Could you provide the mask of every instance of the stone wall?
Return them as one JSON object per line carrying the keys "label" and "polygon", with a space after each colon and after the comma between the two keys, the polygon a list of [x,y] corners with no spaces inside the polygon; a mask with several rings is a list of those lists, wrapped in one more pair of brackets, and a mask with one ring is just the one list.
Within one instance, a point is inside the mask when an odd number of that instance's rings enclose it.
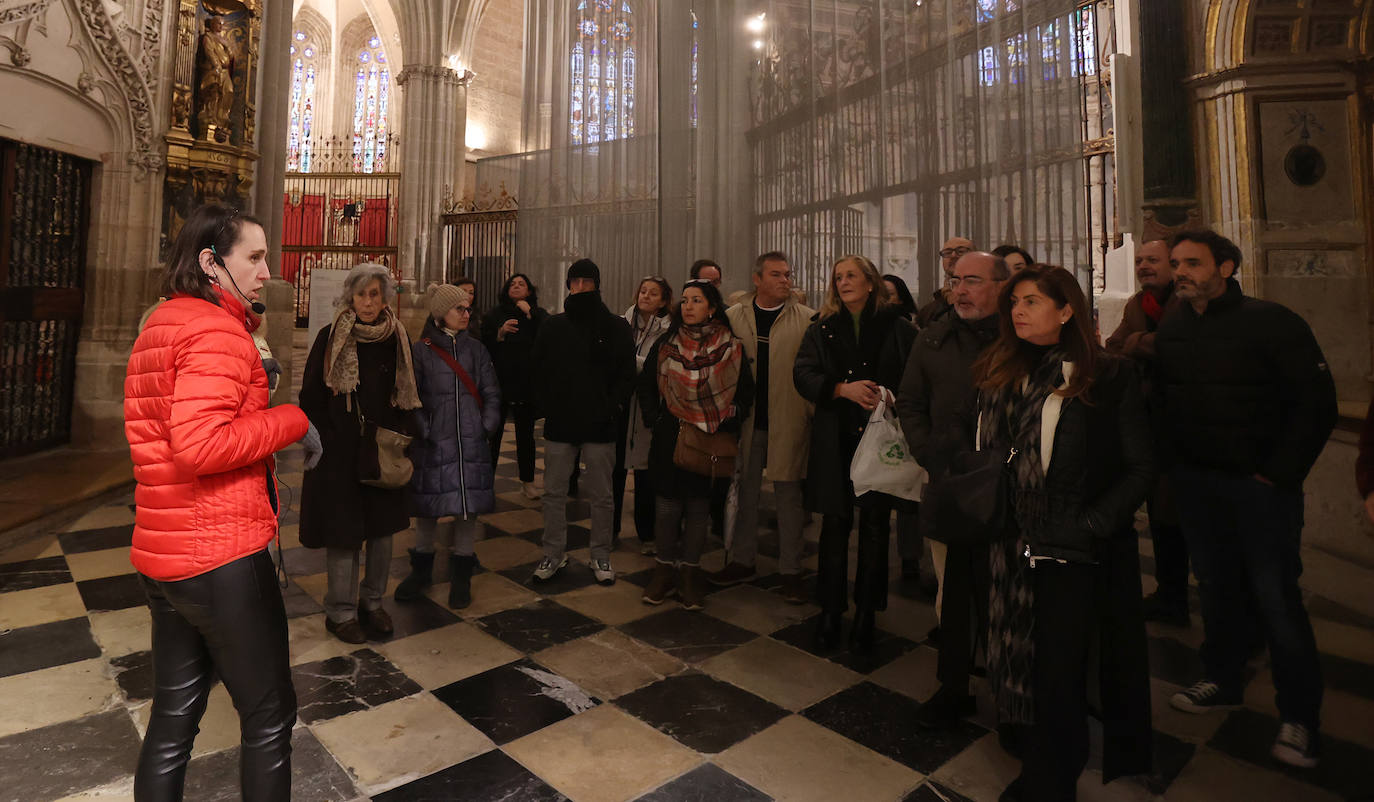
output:
{"label": "stone wall", "polygon": [[[485,136],[485,145],[477,150],[482,157],[516,152],[520,149],[524,13],[524,0],[492,0],[483,14],[470,58],[476,77],[468,91],[468,132],[480,129]],[[470,183],[465,189],[472,190]]]}

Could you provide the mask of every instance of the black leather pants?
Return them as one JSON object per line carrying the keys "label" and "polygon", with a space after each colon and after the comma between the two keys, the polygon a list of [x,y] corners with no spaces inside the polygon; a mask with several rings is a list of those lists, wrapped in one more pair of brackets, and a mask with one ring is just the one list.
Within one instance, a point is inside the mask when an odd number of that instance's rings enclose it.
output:
{"label": "black leather pants", "polygon": [[[888,558],[892,501],[889,497],[869,493],[859,505],[858,549],[854,593],[855,606],[860,610],[882,611],[887,608]],[[852,507],[845,515],[823,515],[819,542],[817,591],[820,605],[824,611],[843,614],[847,607],[846,597],[849,536],[853,523]]]}
{"label": "black leather pants", "polygon": [[162,802],[182,800],[185,771],[215,675],[220,676],[241,719],[240,783],[243,800],[289,800],[291,784],[290,760],[292,728],[296,719],[296,698],[289,670],[287,620],[272,561],[266,549],[201,575],[182,581],[164,582],[142,577],[152,617],[152,643],[155,689],[150,718],[135,777],[135,799],[139,802]]}

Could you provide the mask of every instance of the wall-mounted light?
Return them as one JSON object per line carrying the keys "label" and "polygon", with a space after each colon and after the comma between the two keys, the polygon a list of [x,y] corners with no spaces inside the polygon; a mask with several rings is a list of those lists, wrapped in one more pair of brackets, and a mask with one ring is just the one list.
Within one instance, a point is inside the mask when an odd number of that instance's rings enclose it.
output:
{"label": "wall-mounted light", "polygon": [[464,70],[463,64],[457,54],[452,54],[447,57],[447,63],[450,69],[461,74]]}
{"label": "wall-mounted light", "polygon": [[475,150],[484,150],[488,144],[487,133],[483,126],[473,123],[469,123],[466,128],[465,135],[465,144],[468,149]]}
{"label": "wall-mounted light", "polygon": [[755,39],[752,44],[753,48],[756,50],[762,50],[764,47],[764,43],[762,39]]}
{"label": "wall-mounted light", "polygon": [[762,32],[766,25],[766,12],[748,18],[745,25],[749,32],[757,34]]}

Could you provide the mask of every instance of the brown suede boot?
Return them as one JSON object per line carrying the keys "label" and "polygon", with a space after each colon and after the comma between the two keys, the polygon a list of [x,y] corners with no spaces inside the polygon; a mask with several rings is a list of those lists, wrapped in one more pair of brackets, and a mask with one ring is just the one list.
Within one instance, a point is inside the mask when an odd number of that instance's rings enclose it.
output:
{"label": "brown suede boot", "polygon": [[674,592],[675,571],[672,565],[666,563],[656,562],[654,572],[641,598],[644,603],[655,605],[661,604],[666,598]]}
{"label": "brown suede boot", "polygon": [[678,588],[680,600],[685,610],[701,610],[704,604],[704,591],[702,585],[703,581],[698,565],[682,564],[679,569],[678,576]]}

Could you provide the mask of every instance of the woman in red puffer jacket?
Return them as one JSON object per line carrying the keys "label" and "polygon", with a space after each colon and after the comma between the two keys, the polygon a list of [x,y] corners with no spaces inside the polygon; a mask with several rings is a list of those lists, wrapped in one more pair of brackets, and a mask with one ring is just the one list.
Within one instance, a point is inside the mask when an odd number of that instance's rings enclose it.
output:
{"label": "woman in red puffer jacket", "polygon": [[268,408],[268,378],[250,332],[260,324],[258,294],[268,276],[265,233],[258,221],[216,204],[198,208],[187,220],[171,250],[163,280],[164,301],[149,316],[133,348],[125,383],[125,425],[138,485],[131,560],[141,575],[153,622],[154,701],[135,779],[136,800],[181,799],[186,766],[215,675],[219,675],[241,716],[243,798],[258,800],[290,799],[290,732],[295,721],[296,701],[289,671],[286,616],[267,546],[277,528],[277,501],[272,454],[299,439],[306,445],[308,467],[319,458],[319,437],[301,410],[291,405]]}

